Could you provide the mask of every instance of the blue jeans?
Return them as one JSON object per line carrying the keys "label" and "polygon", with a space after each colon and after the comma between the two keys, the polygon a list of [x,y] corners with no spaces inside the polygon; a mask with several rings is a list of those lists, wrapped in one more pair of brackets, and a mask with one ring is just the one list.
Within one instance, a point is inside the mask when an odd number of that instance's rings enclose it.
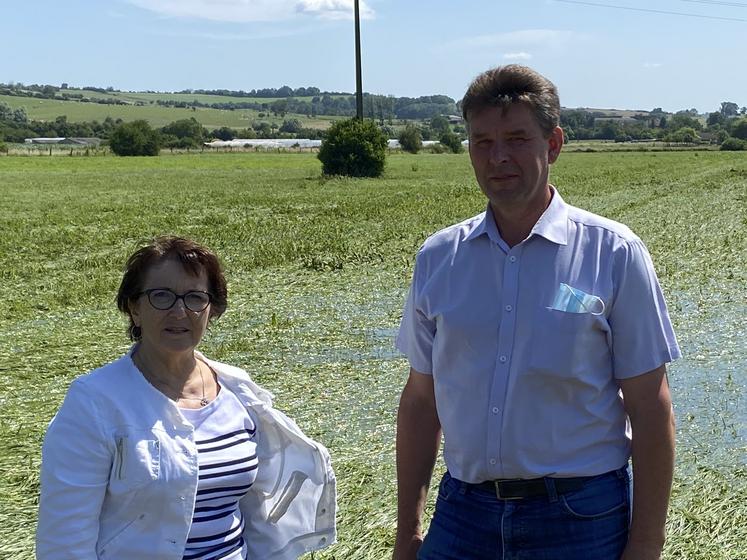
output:
{"label": "blue jeans", "polygon": [[631,481],[628,467],[592,478],[579,490],[563,494],[513,500],[499,500],[495,493],[454,479],[447,472],[441,482],[434,515],[428,532],[418,554],[418,560],[619,560],[627,541],[631,508]]}

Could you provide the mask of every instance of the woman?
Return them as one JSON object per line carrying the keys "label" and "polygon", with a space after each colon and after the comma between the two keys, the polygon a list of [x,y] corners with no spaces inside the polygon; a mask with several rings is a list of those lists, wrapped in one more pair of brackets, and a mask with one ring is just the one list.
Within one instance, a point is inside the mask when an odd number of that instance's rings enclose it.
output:
{"label": "woman", "polygon": [[39,520],[37,532],[37,557],[44,560],[65,559],[287,559],[335,542],[335,480],[326,448],[304,436],[294,422],[272,407],[271,394],[254,384],[244,370],[207,359],[196,349],[210,321],[225,312],[227,301],[226,283],[216,256],[204,247],[184,238],[161,237],[134,253],[128,261],[117,298],[118,308],[130,317],[129,336],[135,343],[125,356],[74,381],[47,432],[43,448]]}

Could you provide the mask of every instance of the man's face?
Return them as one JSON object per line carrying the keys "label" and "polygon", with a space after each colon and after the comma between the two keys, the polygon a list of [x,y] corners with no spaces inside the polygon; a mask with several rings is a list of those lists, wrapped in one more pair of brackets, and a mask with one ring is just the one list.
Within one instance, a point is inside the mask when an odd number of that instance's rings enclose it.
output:
{"label": "man's face", "polygon": [[516,210],[545,206],[549,200],[549,190],[548,183],[549,165],[557,159],[563,142],[562,129],[556,128],[548,139],[537,122],[532,110],[526,104],[516,103],[504,110],[499,107],[489,107],[469,114],[469,153],[477,181],[495,209]]}

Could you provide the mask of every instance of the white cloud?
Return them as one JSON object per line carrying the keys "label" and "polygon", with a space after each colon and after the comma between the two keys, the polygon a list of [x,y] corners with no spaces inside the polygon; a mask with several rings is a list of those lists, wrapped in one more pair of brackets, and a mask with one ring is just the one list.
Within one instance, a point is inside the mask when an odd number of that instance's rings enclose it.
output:
{"label": "white cloud", "polygon": [[647,62],[643,64],[644,68],[658,68],[662,66],[662,64],[660,63],[653,63]]}
{"label": "white cloud", "polygon": [[[326,19],[349,19],[353,18],[354,8],[352,0],[297,0],[296,5],[296,11],[300,13],[317,15]],[[366,19],[373,17],[373,11],[363,2],[359,2],[360,17]]]}
{"label": "white cloud", "polygon": [[505,53],[503,56],[504,59],[509,60],[528,60],[532,59],[532,55],[529,53],[521,51],[523,52],[519,52]]}
{"label": "white cloud", "polygon": [[[163,15],[172,17],[200,19],[238,23],[246,22],[283,20],[305,15],[325,19],[353,19],[353,0],[125,0],[130,3],[144,9]],[[362,17],[371,18],[375,13],[361,0],[360,7]]]}

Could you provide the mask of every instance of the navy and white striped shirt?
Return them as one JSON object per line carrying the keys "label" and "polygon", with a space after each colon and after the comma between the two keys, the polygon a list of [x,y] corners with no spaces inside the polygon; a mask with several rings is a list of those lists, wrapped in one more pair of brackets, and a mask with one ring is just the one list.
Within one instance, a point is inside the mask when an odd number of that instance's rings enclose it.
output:
{"label": "navy and white striped shirt", "polygon": [[241,560],[247,558],[246,545],[242,536],[244,519],[238,505],[239,500],[245,495],[255,480],[258,463],[256,452],[256,426],[252,419],[235,395],[227,390],[221,390],[216,398],[208,405],[200,409],[180,409],[185,418],[195,427],[194,437],[198,452],[199,474],[193,519],[184,553],[184,560]]}

